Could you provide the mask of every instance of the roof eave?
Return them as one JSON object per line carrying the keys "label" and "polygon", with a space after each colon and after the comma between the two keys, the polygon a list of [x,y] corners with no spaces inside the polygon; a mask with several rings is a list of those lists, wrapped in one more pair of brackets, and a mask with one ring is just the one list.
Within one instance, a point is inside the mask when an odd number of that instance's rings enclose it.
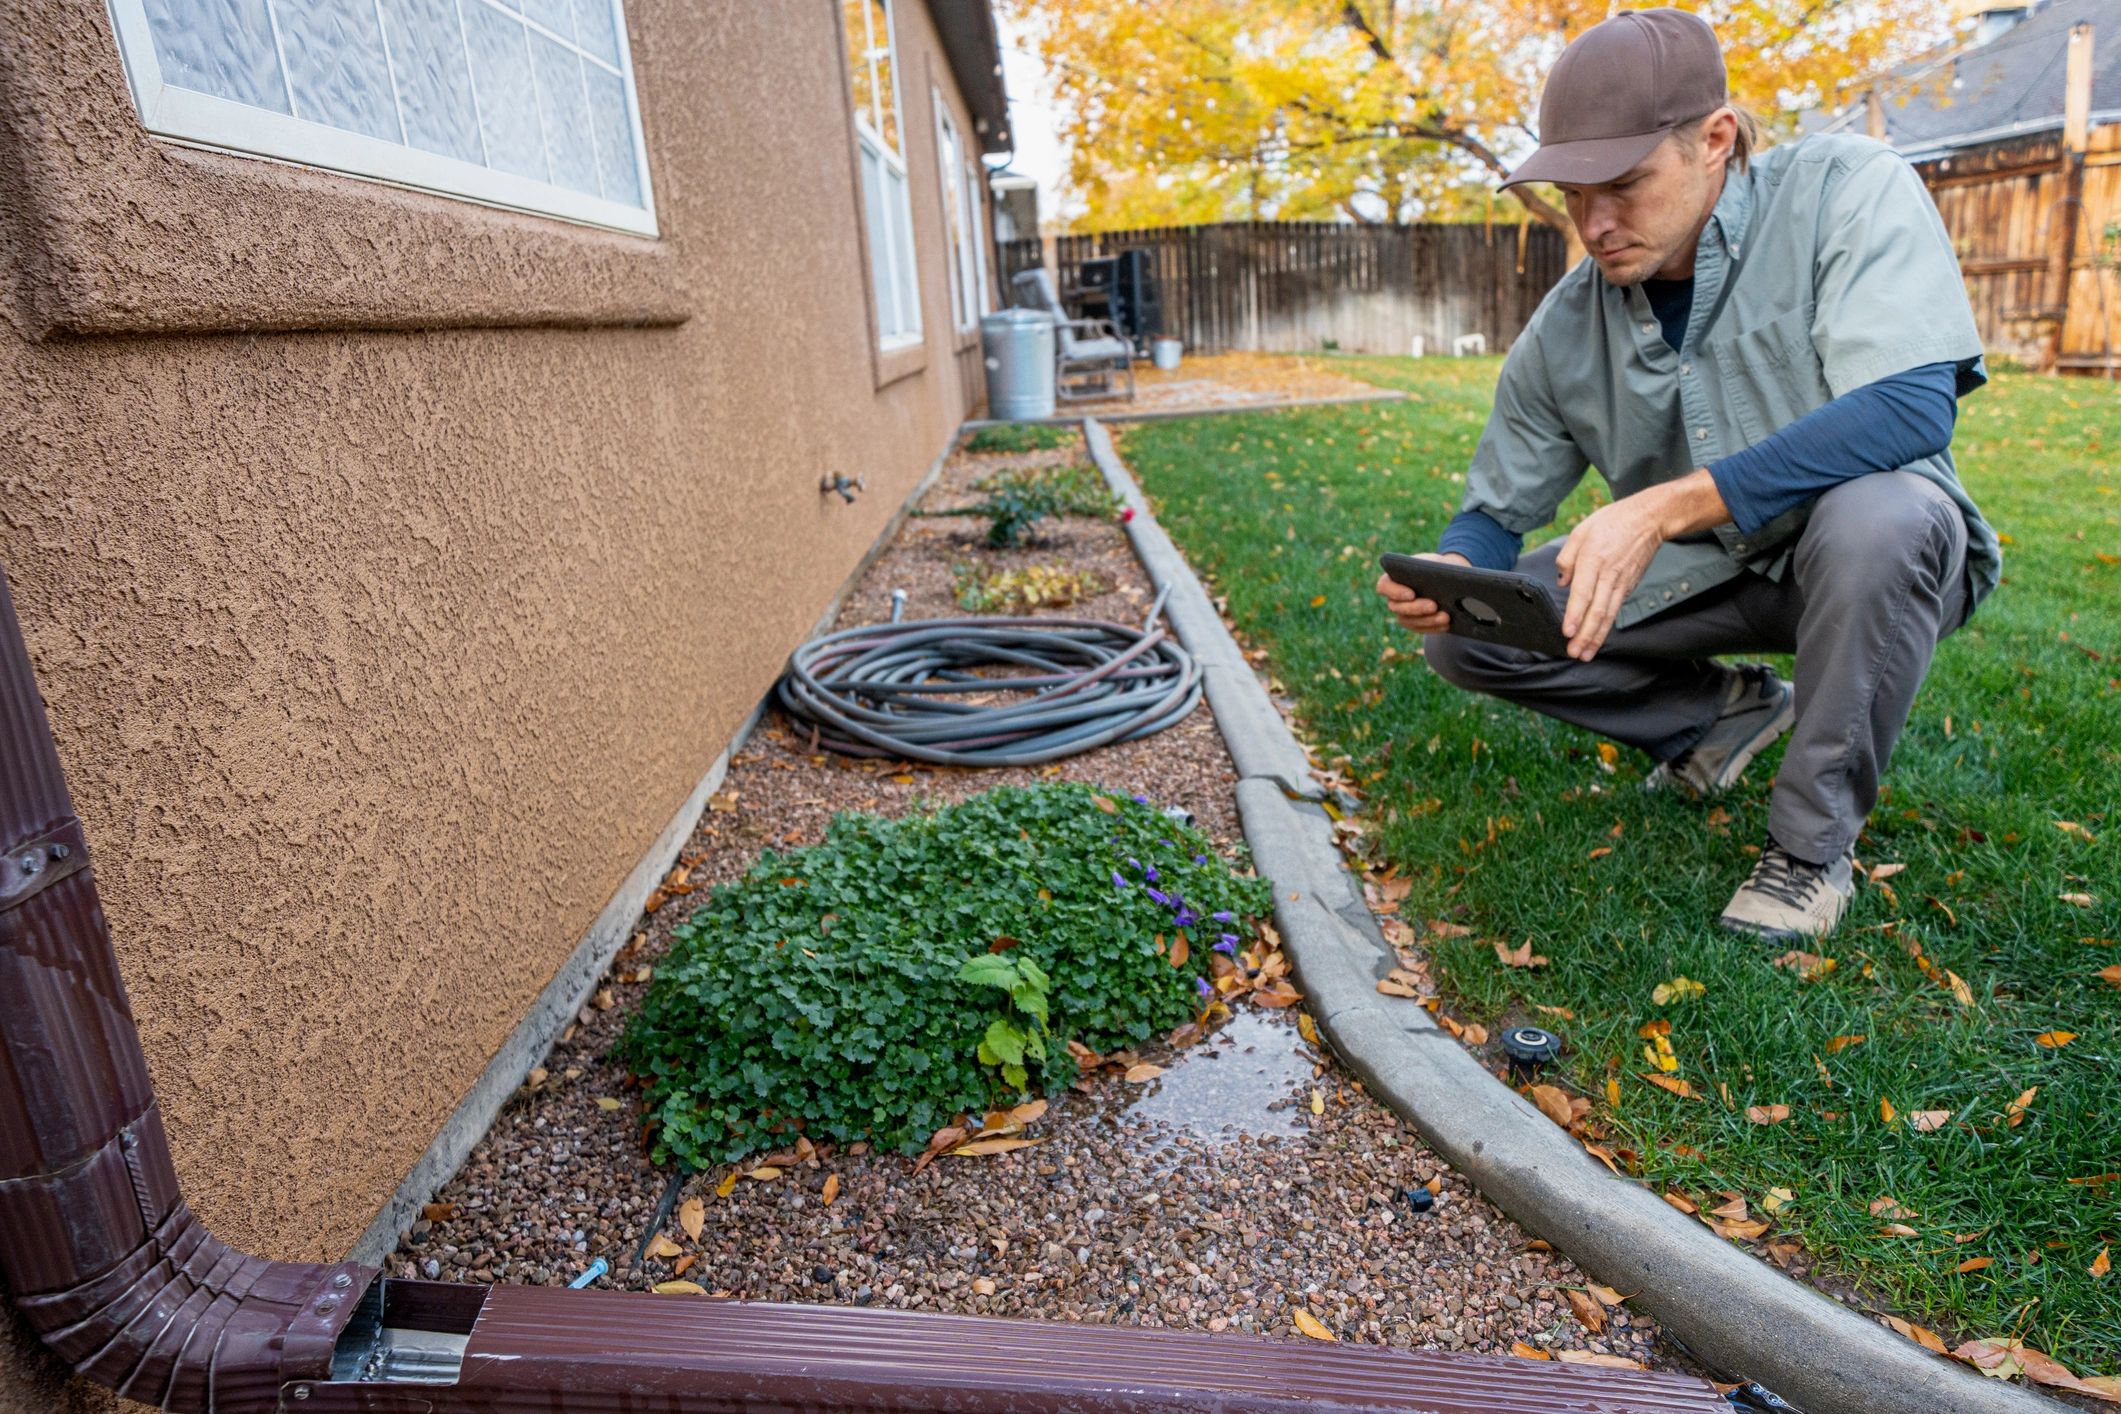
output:
{"label": "roof eave", "polygon": [[986,153],[1014,150],[1009,135],[1008,105],[1002,74],[999,40],[989,0],[929,0],[929,7],[954,78],[973,119],[979,148]]}

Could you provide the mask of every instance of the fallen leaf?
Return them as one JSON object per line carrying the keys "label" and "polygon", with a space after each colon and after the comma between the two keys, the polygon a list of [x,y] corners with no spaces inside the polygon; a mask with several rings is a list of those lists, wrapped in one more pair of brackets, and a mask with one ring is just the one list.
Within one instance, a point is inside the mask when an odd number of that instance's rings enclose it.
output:
{"label": "fallen leaf", "polygon": [[993,1295],[996,1290],[996,1283],[990,1278],[981,1277],[974,1280],[971,1285],[974,1293],[980,1295]]}
{"label": "fallen leaf", "polygon": [[1607,846],[1598,846],[1589,851],[1587,859],[1594,860],[1613,854],[1612,848]]}
{"label": "fallen leaf", "polygon": [[1825,1045],[1826,1054],[1835,1054],[1844,1049],[1857,1045],[1862,1044],[1867,1040],[1867,1036],[1862,1034],[1840,1035],[1830,1038]]}
{"label": "fallen leaf", "polygon": [[1763,1211],[1774,1213],[1793,1205],[1795,1197],[1791,1189],[1780,1187],[1771,1187],[1766,1190],[1760,1205]]}
{"label": "fallen leaf", "polygon": [[2121,963],[2101,969],[2096,975],[2109,984],[2121,989]]}
{"label": "fallen leaf", "polygon": [[688,1199],[679,1206],[677,1216],[680,1227],[689,1239],[697,1242],[704,1228],[705,1208],[703,1201],[695,1197]]}
{"label": "fallen leaf", "polygon": [[841,1185],[839,1177],[836,1173],[827,1176],[821,1192],[821,1200],[824,1205],[829,1207],[834,1203],[840,1191]]}
{"label": "fallen leaf", "polygon": [[607,1097],[598,1097],[595,1102],[598,1109],[607,1112],[616,1111],[621,1108],[621,1101],[615,1098]]}
{"label": "fallen leaf", "polygon": [[1926,1110],[1907,1113],[1906,1117],[1908,1126],[1918,1132],[1933,1132],[1943,1127],[1950,1121],[1952,1112],[1948,1110]]}
{"label": "fallen leaf", "polygon": [[1176,934],[1168,955],[1169,962],[1175,968],[1182,967],[1190,956],[1190,943],[1186,931],[1180,930]]}
{"label": "fallen leaf", "polygon": [[945,1151],[947,1155],[965,1157],[985,1157],[1012,1152],[1043,1143],[1043,1138],[990,1138],[971,1141]]}
{"label": "fallen leaf", "polygon": [[1907,864],[1898,862],[1880,864],[1869,870],[1868,876],[1872,882],[1881,882],[1894,876],[1905,870]]}
{"label": "fallen leaf", "polygon": [[1130,1083],[1145,1083],[1163,1074],[1164,1068],[1148,1062],[1140,1062],[1126,1069],[1123,1078]]}
{"label": "fallen leaf", "polygon": [[657,1283],[651,1288],[655,1294],[665,1294],[706,1295],[705,1289],[697,1283],[685,1280],[676,1280]]}
{"label": "fallen leaf", "polygon": [[1492,945],[1499,962],[1506,967],[1519,968],[1535,968],[1547,966],[1550,959],[1534,953],[1532,941],[1528,938],[1524,943],[1513,949],[1498,940]]}
{"label": "fallen leaf", "polygon": [[1656,1086],[1682,1098],[1697,1099],[1701,1098],[1693,1090],[1689,1081],[1662,1074],[1644,1073],[1641,1077]]}
{"label": "fallen leaf", "polygon": [[1536,1004],[1534,1009],[1543,1014],[1556,1016],[1564,1020],[1574,1021],[1576,1014],[1568,1007]]}
{"label": "fallen leaf", "polygon": [[1968,1259],[1957,1264],[1954,1269],[1956,1273],[1965,1274],[1981,1271],[1993,1265],[1993,1258],[1982,1256]]}
{"label": "fallen leaf", "polygon": [[968,1136],[968,1129],[962,1125],[950,1125],[938,1130],[931,1138],[925,1150],[915,1161],[913,1172],[918,1174],[941,1153],[964,1142]]}
{"label": "fallen leaf", "polygon": [[1879,1104],[1880,1121],[1887,1125],[1893,1124],[1897,1117],[1898,1112],[1888,1099],[1881,1097]]}
{"label": "fallen leaf", "polygon": [[1789,1105],[1777,1103],[1765,1106],[1756,1105],[1748,1107],[1745,1112],[1748,1120],[1757,1125],[1769,1125],[1778,1124],[1788,1119],[1790,1112]]}
{"label": "fallen leaf", "polygon": [[1557,1087],[1545,1084],[1531,1086],[1526,1095],[1552,1121],[1565,1129],[1569,1127],[1572,1119],[1569,1097]]}
{"label": "fallen leaf", "polygon": [[1315,1115],[1323,1115],[1325,1107],[1322,1091],[1314,1087],[1310,1099],[1310,1110]]}
{"label": "fallen leaf", "polygon": [[1684,976],[1677,976],[1667,982],[1657,984],[1653,990],[1652,999],[1655,1004],[1662,1006],[1672,1002],[1692,999],[1704,995],[1706,990],[1704,984]]}
{"label": "fallen leaf", "polygon": [[2053,1030],[2037,1035],[2034,1039],[2035,1043],[2045,1048],[2056,1049],[2066,1046],[2076,1038],[2076,1033],[2064,1030]]}
{"label": "fallen leaf", "polygon": [[1992,1228],[1984,1228],[1974,1232],[1962,1234],[1951,1234],[1952,1240],[1956,1245],[1963,1245],[1978,1240],[1989,1232]]}
{"label": "fallen leaf", "polygon": [[1748,1205],[1743,1196],[1732,1196],[1726,1202],[1711,1210],[1710,1215],[1719,1218],[1731,1221],[1741,1221],[1747,1219],[1749,1215]]}
{"label": "fallen leaf", "polygon": [[715,1190],[716,1194],[719,1198],[727,1198],[734,1190],[741,1175],[733,1168],[718,1184]]}
{"label": "fallen leaf", "polygon": [[423,1205],[421,1212],[422,1218],[430,1222],[446,1222],[454,1216],[456,1205],[452,1202],[434,1202]]}
{"label": "fallen leaf", "polygon": [[1619,753],[1614,743],[1601,741],[1595,745],[1601,765],[1609,770],[1617,764]]}
{"label": "fallen leaf", "polygon": [[1110,799],[1102,795],[1093,794],[1090,798],[1092,803],[1101,811],[1108,814],[1117,814],[1118,806]]}
{"label": "fallen leaf", "polygon": [[2069,892],[2058,895],[2059,900],[2076,907],[2085,908],[2092,907],[2097,900],[2092,895],[2082,892]]}
{"label": "fallen leaf", "polygon": [[1886,1325],[1906,1338],[1937,1354],[1946,1355],[1950,1353],[1944,1341],[1931,1330],[1896,1317],[1888,1315],[1883,1318]]}
{"label": "fallen leaf", "polygon": [[1489,1038],[1489,1034],[1486,1028],[1478,1023],[1468,1023],[1463,1027],[1462,1038],[1468,1046],[1480,1046],[1486,1044]]}
{"label": "fallen leaf", "polygon": [[699,1253],[689,1253],[675,1260],[672,1270],[675,1276],[682,1277],[698,1262]]}
{"label": "fallen leaf", "polygon": [[1008,1113],[1011,1120],[1022,1126],[1027,1126],[1039,1119],[1048,1111],[1048,1100],[1038,1099],[1012,1108]]}
{"label": "fallen leaf", "polygon": [[1772,965],[1796,973],[1801,981],[1814,982],[1821,980],[1837,968],[1839,960],[1799,950],[1790,950],[1774,959]]}
{"label": "fallen leaf", "polygon": [[1622,1356],[1584,1351],[1557,1351],[1556,1359],[1564,1362],[1605,1368],[1642,1370],[1648,1368],[1636,1361]]}
{"label": "fallen leaf", "polygon": [[1639,1026],[1637,1030],[1637,1035],[1645,1039],[1653,1039],[1660,1036],[1669,1036],[1671,1032],[1671,1022],[1667,1019],[1657,1019]]}
{"label": "fallen leaf", "polygon": [[1592,1334],[1600,1334],[1606,1329],[1607,1321],[1604,1310],[1598,1301],[1587,1293],[1571,1288],[1564,1292],[1570,1308],[1581,1325]]}
{"label": "fallen leaf", "polygon": [[1698,1214],[1698,1206],[1682,1194],[1672,1191],[1667,1191],[1661,1195],[1666,1202],[1681,1212],[1690,1215]]}
{"label": "fallen leaf", "polygon": [[777,1166],[769,1165],[761,1165],[745,1173],[743,1177],[760,1182],[770,1181],[782,1176],[783,1170]]}
{"label": "fallen leaf", "polygon": [[1301,1012],[1297,1019],[1299,1032],[1305,1042],[1318,1048],[1322,1043],[1315,1021],[1308,1012]]}
{"label": "fallen leaf", "polygon": [[1608,1076],[1605,1085],[1606,1097],[1610,1106],[1617,1108],[1621,1103],[1621,1088],[1616,1076]]}
{"label": "fallen leaf", "polygon": [[1283,1009],[1296,1004],[1302,1000],[1302,994],[1285,980],[1277,978],[1271,986],[1257,989],[1251,994],[1255,1004],[1272,1009]]}
{"label": "fallen leaf", "polygon": [[1518,1340],[1510,1346],[1510,1353],[1520,1358],[1551,1361],[1554,1357],[1547,1352]]}
{"label": "fallen leaf", "polygon": [[2111,1270],[2110,1247],[2103,1247],[2087,1269],[2088,1273],[2095,1278],[2104,1278]]}
{"label": "fallen leaf", "polygon": [[1906,1208],[1895,1198],[1889,1195],[1882,1195],[1871,1202],[1868,1209],[1871,1215],[1894,1219],[1921,1216],[1917,1213]]}
{"label": "fallen leaf", "polygon": [[1886,1225],[1879,1230],[1881,1236],[1902,1237],[1912,1237],[1918,1235],[1917,1230],[1907,1224],[1895,1222]]}
{"label": "fallen leaf", "polygon": [[1420,995],[1410,976],[1397,969],[1376,983],[1376,990],[1383,995],[1412,999]]}
{"label": "fallen leaf", "polygon": [[668,1259],[682,1255],[684,1250],[681,1246],[664,1235],[658,1234],[651,1242],[645,1253],[651,1258]]}
{"label": "fallen leaf", "polygon": [[1599,1145],[1585,1143],[1584,1147],[1587,1153],[1598,1159],[1602,1163],[1617,1177],[1622,1177],[1621,1171],[1611,1151]]}
{"label": "fallen leaf", "polygon": [[2015,1342],[1986,1340],[1965,1342],[1950,1352],[1952,1356],[1973,1365],[1984,1374],[1997,1378],[2007,1379],[2024,1372],[2010,1351]]}
{"label": "fallen leaf", "polygon": [[1974,1006],[1975,1000],[1970,988],[1956,973],[1947,969],[1944,974],[1948,988],[1957,1002],[1962,1006],[1970,1008]]}
{"label": "fallen leaf", "polygon": [[1586,1282],[1586,1289],[1606,1306],[1619,1307],[1626,1299],[1616,1289],[1591,1282]]}
{"label": "fallen leaf", "polygon": [[1314,1339],[1333,1343],[1337,1338],[1331,1330],[1301,1305],[1293,1309],[1292,1317],[1294,1325],[1303,1334]]}

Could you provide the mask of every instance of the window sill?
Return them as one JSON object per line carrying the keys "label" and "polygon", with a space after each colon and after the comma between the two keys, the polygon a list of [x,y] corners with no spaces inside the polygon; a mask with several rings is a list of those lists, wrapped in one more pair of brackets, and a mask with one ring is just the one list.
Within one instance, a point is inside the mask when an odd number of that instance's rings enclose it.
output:
{"label": "window sill", "polygon": [[[18,56],[26,91],[65,95],[69,123],[40,122],[32,104],[14,105],[0,121],[18,154],[29,198],[18,206],[32,251],[13,311],[28,336],[541,326],[672,325],[685,321],[690,305],[669,247],[655,241],[282,162],[183,146],[145,132],[123,79],[107,12],[98,5],[59,44],[26,46]],[[109,61],[83,69],[62,61],[98,40]]]}
{"label": "window sill", "polygon": [[975,324],[967,329],[955,331],[954,351],[961,352],[978,347],[980,343],[980,328]]}
{"label": "window sill", "polygon": [[875,386],[880,389],[925,370],[928,360],[928,348],[923,340],[892,347],[877,347],[874,353]]}

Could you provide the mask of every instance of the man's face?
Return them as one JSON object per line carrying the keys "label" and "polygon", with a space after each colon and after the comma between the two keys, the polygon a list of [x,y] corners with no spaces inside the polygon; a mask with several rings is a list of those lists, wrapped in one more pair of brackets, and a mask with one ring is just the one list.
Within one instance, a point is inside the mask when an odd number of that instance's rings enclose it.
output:
{"label": "man's face", "polygon": [[1673,279],[1690,275],[1696,241],[1719,193],[1735,130],[1735,117],[1721,109],[1692,133],[1673,134],[1633,169],[1613,181],[1596,185],[1561,184],[1570,216],[1589,254],[1611,284],[1628,287],[1667,271]]}

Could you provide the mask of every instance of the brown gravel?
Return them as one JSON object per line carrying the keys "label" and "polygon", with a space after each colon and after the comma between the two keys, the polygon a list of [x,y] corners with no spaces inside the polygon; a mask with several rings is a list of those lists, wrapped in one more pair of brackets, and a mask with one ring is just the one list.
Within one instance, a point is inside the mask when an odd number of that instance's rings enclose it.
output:
{"label": "brown gravel", "polygon": [[[688,1180],[678,1196],[704,1204],[704,1227],[695,1242],[675,1215],[661,1231],[684,1255],[633,1263],[671,1178],[647,1160],[630,1078],[605,1059],[689,904],[681,892],[648,916],[595,999],[399,1245],[396,1273],[536,1284],[564,1284],[599,1256],[613,1268],[598,1284],[639,1289],[682,1274],[707,1290],[754,1298],[1287,1334],[1299,1303],[1346,1341],[1503,1352],[1514,1342],[1625,1355],[1662,1367],[1684,1362],[1657,1344],[1650,1318],[1614,1307],[1600,1335],[1581,1326],[1564,1293],[1585,1279],[1560,1255],[1541,1251],[1340,1070],[1303,1044],[1288,1016],[1245,1008],[1214,1036],[1176,1055],[1152,1054],[1169,1071],[1141,1086],[1107,1075],[1065,1094],[1029,1129],[1039,1146],[988,1159],[941,1158],[917,1175],[904,1157],[834,1152],[717,1197],[726,1167]],[[1223,850],[1241,846],[1230,763],[1206,705],[1175,729],[1037,770],[959,771],[815,756],[774,716],[741,752],[686,850],[688,891],[740,876],[762,848],[813,844],[835,811],[860,808],[896,815],[923,799],[956,801],[997,785],[1056,778],[1104,783],[1188,807]],[[1118,525],[1071,520],[1016,552],[986,551],[976,520],[913,518],[848,598],[838,626],[887,620],[894,587],[908,591],[907,618],[954,616],[953,562],[1091,568],[1113,588],[1061,614],[1138,621],[1154,596]],[[926,504],[941,507],[965,499],[971,479],[1004,466],[1068,461],[1068,450],[1019,456],[954,456]],[[1439,1198],[1419,1213],[1406,1195],[1434,1178]],[[822,1198],[828,1176],[840,1184],[829,1207]]]}

